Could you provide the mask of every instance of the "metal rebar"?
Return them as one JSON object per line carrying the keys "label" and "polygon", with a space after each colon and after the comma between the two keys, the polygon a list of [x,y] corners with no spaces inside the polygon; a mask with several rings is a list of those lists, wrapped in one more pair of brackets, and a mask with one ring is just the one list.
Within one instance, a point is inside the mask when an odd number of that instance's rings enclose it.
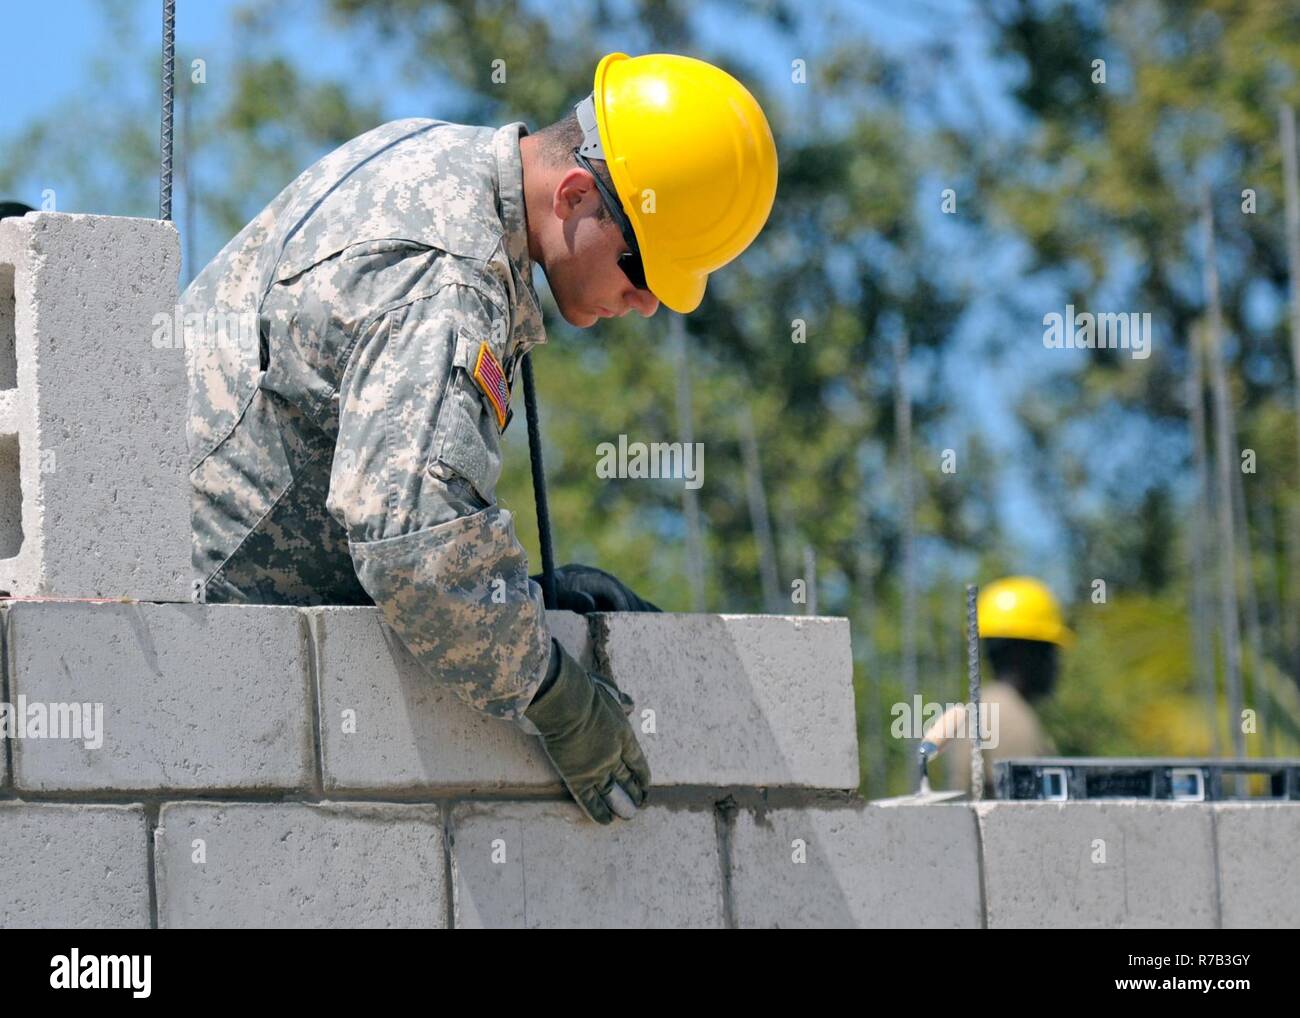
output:
{"label": "metal rebar", "polygon": [[876,614],[875,591],[875,559],[871,541],[869,514],[863,498],[860,504],[861,521],[860,526],[858,569],[862,624],[860,629],[855,629],[854,647],[861,650],[865,670],[866,730],[864,734],[868,784],[866,791],[869,797],[878,798],[884,795],[887,787],[887,762],[884,749],[888,726],[882,720],[885,716],[880,703],[880,675],[875,637]]}
{"label": "metal rebar", "polygon": [[918,692],[916,630],[918,612],[916,586],[914,489],[912,446],[912,412],[908,368],[910,357],[910,339],[905,329],[900,334],[895,350],[895,379],[894,412],[899,485],[901,598],[900,613],[900,668],[905,698],[909,703]]}
{"label": "metal rebar", "polygon": [[740,407],[741,443],[750,515],[759,562],[764,611],[778,614],[783,610],[780,601],[779,580],[775,547],[768,511],[756,429],[750,408],[746,403]]}
{"label": "metal rebar", "polygon": [[1300,169],[1297,164],[1295,118],[1292,107],[1284,103],[1280,112],[1280,139],[1284,172],[1286,248],[1288,253],[1288,268],[1290,284],[1289,325],[1297,436],[1297,451],[1300,455]]}
{"label": "metal rebar", "polygon": [[[1266,660],[1251,540],[1249,509],[1245,494],[1244,471],[1236,468],[1233,472],[1233,489],[1234,517],[1241,553],[1237,560],[1239,585],[1241,589],[1245,620],[1245,642],[1250,658],[1251,696],[1249,702],[1256,712],[1257,726],[1261,744],[1266,744],[1272,733],[1271,704],[1267,694],[1269,662]],[[1233,436],[1233,446],[1237,447],[1239,439]]]}
{"label": "metal rebar", "polygon": [[983,798],[984,786],[984,776],[982,752],[982,734],[980,720],[980,701],[981,695],[980,658],[977,601],[978,595],[978,586],[970,583],[966,588],[966,629],[969,705],[974,721],[971,737],[971,801],[979,801]]}
{"label": "metal rebar", "polygon": [[555,610],[557,606],[557,597],[554,560],[546,485],[542,455],[535,386],[530,354],[524,354],[522,364],[527,428],[531,468],[536,507],[539,538],[542,561],[542,585],[545,605],[548,610]]}
{"label": "metal rebar", "polygon": [[175,0],[163,0],[163,35],[161,137],[160,198],[159,218],[165,221],[172,220],[173,111],[174,103],[174,76]]}
{"label": "metal rebar", "polygon": [[1192,518],[1192,623],[1191,628],[1198,688],[1202,698],[1211,736],[1211,745],[1215,756],[1220,753],[1219,725],[1214,670],[1213,625],[1213,594],[1210,588],[1210,484],[1205,433],[1204,389],[1202,340],[1200,330],[1194,329],[1188,340],[1189,368],[1187,382],[1187,401],[1191,434],[1196,493]]}
{"label": "metal rebar", "polygon": [[1232,471],[1239,468],[1233,441],[1234,432],[1232,399],[1228,383],[1222,340],[1222,313],[1216,257],[1213,214],[1209,188],[1206,184],[1202,190],[1201,228],[1204,254],[1203,279],[1208,317],[1206,355],[1212,395],[1218,534],[1220,605],[1226,695],[1233,752],[1238,758],[1245,755],[1242,721],[1243,702],[1240,621],[1237,591],[1236,536],[1232,490]]}
{"label": "metal rebar", "polygon": [[[1285,203],[1285,231],[1289,278],[1289,332],[1293,379],[1297,436],[1296,452],[1300,458],[1300,166],[1297,159],[1294,111],[1288,103],[1280,109],[1280,144],[1282,151]],[[1289,526],[1285,528],[1287,565],[1282,624],[1288,661],[1292,679],[1300,684],[1300,541],[1294,536],[1300,533],[1300,502],[1289,511]]]}

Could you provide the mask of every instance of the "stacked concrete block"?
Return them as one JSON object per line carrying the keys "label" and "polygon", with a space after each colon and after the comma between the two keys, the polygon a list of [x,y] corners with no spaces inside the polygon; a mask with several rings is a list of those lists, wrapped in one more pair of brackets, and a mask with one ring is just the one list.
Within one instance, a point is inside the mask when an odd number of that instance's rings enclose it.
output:
{"label": "stacked concrete block", "polygon": [[313,786],[315,770],[306,628],[300,612],[292,607],[113,603],[15,602],[6,611],[8,694],[16,709],[37,705],[52,719],[60,709],[67,720],[95,721],[96,704],[103,706],[97,738],[40,737],[11,738],[16,792],[304,790]]}
{"label": "stacked concrete block", "polygon": [[179,802],[163,806],[154,836],[159,928],[445,928],[447,893],[441,812],[437,806],[392,804]]}
{"label": "stacked concrete block", "polygon": [[656,784],[721,786],[740,785],[851,789],[858,785],[858,757],[848,620],[843,618],[619,613],[594,617],[596,667],[608,674],[637,702],[633,717]]}
{"label": "stacked concrete block", "polygon": [[1221,925],[1225,928],[1295,928],[1300,922],[1300,803],[1221,803],[1214,806],[1221,904]]}
{"label": "stacked concrete block", "polygon": [[[563,788],[537,740],[516,726],[486,716],[467,707],[451,691],[436,684],[386,626],[376,608],[322,608],[304,610],[310,620],[320,692],[320,734],[324,793],[363,792],[390,794],[448,789],[466,791],[511,789],[559,792]],[[585,619],[567,612],[551,612],[548,621],[553,632],[578,659],[590,658]]]}
{"label": "stacked concrete block", "polygon": [[1205,928],[1219,925],[1212,809],[1198,804],[1116,801],[1062,803],[994,802],[977,805],[983,848],[988,928]]}
{"label": "stacked concrete block", "polygon": [[15,557],[23,545],[22,514],[22,486],[20,478],[18,403],[17,397],[15,260],[8,250],[12,247],[4,221],[0,221],[0,563]]}
{"label": "stacked concrete block", "polygon": [[742,928],[979,928],[982,922],[977,826],[970,806],[956,804],[897,808],[874,806],[816,807],[738,811],[731,840],[731,890],[736,924]]}
{"label": "stacked concrete block", "polygon": [[721,861],[713,811],[648,807],[634,823],[601,828],[587,820],[574,805],[557,803],[468,803],[457,806],[452,815],[452,864],[456,928],[716,928],[724,926],[725,914]]}
{"label": "stacked concrete block", "polygon": [[[552,611],[548,620],[552,631],[578,659],[610,675],[637,703],[632,719],[652,769],[655,786],[720,785],[851,788],[857,785],[857,750],[847,620],[751,616],[611,614],[587,617]],[[321,693],[321,738],[325,792],[365,791],[389,794],[436,788],[558,790],[557,778],[535,738],[472,711],[427,676],[382,624],[376,609],[310,608]]]}
{"label": "stacked concrete block", "polygon": [[142,806],[47,803],[32,804],[0,801],[0,873],[4,873],[5,891],[0,897],[0,929],[21,928],[98,929],[149,928],[150,906],[146,818]]}
{"label": "stacked concrete block", "polygon": [[[9,704],[9,666],[6,643],[7,619],[7,603],[0,601],[0,704]],[[0,730],[0,797],[11,794],[11,773],[10,760],[12,740],[8,736],[8,732]],[[0,710],[8,710],[4,706]]]}
{"label": "stacked concrete block", "polygon": [[0,222],[0,591],[16,596],[125,597],[157,601],[189,601],[189,511],[185,430],[187,391],[183,337],[174,336],[179,250],[176,231],[169,222],[115,217],[34,213]]}

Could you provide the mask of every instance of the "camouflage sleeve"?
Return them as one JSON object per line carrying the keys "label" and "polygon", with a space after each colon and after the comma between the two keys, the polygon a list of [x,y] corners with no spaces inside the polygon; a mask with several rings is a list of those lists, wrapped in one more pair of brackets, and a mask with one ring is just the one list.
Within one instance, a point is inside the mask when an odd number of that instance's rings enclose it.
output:
{"label": "camouflage sleeve", "polygon": [[500,310],[473,288],[457,282],[377,317],[360,334],[340,383],[339,430],[326,507],[346,529],[356,574],[394,631],[435,680],[450,687],[473,709],[531,728],[523,713],[545,674],[551,652],[540,587],[529,579],[525,552],[516,537],[511,513],[493,504],[500,464],[499,425],[470,373],[481,343],[488,342],[498,359],[504,354]]}

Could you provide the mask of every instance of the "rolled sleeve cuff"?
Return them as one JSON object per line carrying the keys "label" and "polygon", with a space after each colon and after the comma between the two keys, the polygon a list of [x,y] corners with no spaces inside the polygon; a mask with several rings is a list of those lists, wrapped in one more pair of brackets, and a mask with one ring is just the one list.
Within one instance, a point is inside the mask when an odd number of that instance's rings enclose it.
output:
{"label": "rolled sleeve cuff", "polygon": [[515,537],[511,514],[494,506],[474,514],[395,537],[350,545],[357,575],[391,627],[434,681],[450,688],[474,710],[519,724],[527,732],[530,726],[523,714],[547,673],[552,645],[540,589],[529,580],[525,551]]}

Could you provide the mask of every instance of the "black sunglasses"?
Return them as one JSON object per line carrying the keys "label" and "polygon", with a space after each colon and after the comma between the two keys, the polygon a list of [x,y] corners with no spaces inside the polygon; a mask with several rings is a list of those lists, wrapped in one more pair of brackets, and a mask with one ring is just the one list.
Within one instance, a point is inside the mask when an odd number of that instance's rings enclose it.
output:
{"label": "black sunglasses", "polygon": [[590,162],[583,156],[579,150],[575,148],[574,154],[580,165],[591,174],[606,207],[610,212],[618,226],[629,251],[619,254],[618,265],[630,282],[638,289],[647,290],[643,263],[630,221],[625,214],[617,197],[607,187]]}

